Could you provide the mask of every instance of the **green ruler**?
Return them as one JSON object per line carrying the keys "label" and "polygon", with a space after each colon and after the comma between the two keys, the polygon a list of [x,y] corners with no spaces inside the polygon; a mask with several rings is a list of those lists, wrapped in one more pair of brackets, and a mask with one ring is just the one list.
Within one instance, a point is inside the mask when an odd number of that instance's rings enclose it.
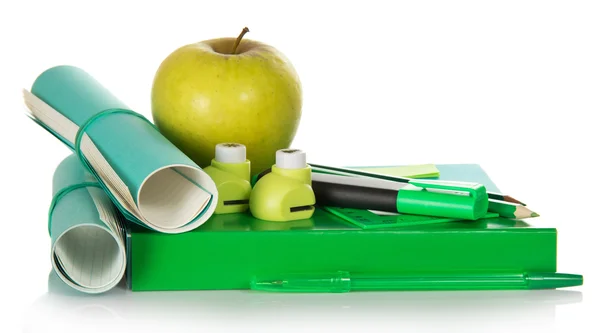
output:
{"label": "green ruler", "polygon": [[[403,227],[432,224],[461,221],[460,219],[425,216],[404,214],[382,213],[376,213],[366,210],[346,208],[330,207],[321,207],[325,210],[363,229],[389,228],[394,227]],[[488,213],[482,218],[491,218],[500,216],[496,213]]]}

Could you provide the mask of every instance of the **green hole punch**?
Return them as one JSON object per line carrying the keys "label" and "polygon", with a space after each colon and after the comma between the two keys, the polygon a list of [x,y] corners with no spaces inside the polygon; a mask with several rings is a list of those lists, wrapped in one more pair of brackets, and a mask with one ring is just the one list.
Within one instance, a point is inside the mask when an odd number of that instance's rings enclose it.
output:
{"label": "green hole punch", "polygon": [[251,162],[246,159],[246,146],[236,143],[222,143],[215,146],[215,158],[211,161],[211,165],[202,170],[208,174],[215,183],[219,194],[217,206],[215,210],[215,214],[223,214],[244,212],[248,210],[250,194],[252,189],[250,182]]}
{"label": "green hole punch", "polygon": [[252,190],[250,198],[250,210],[253,216],[259,219],[270,221],[290,221],[311,218],[314,212],[315,196],[311,186],[311,169],[306,163],[306,154],[300,150],[290,149],[284,149],[276,151],[276,164],[271,167],[270,172],[265,174],[257,180]]}

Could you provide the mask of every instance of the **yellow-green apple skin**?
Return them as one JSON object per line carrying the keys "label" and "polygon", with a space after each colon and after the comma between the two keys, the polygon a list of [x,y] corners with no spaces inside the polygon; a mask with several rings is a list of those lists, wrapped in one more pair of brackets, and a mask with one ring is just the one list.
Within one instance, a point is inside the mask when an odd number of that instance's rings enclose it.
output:
{"label": "yellow-green apple skin", "polygon": [[219,143],[232,142],[244,144],[247,148],[247,157],[251,162],[253,174],[268,168],[275,163],[275,153],[278,149],[289,148],[294,138],[301,118],[302,108],[302,90],[299,78],[290,61],[274,47],[255,41],[243,39],[237,48],[236,54],[231,54],[235,38],[220,38],[183,46],[172,53],[164,60],[158,69],[153,82],[151,98],[153,120],[161,133],[201,167],[208,166],[214,157],[215,145]]}

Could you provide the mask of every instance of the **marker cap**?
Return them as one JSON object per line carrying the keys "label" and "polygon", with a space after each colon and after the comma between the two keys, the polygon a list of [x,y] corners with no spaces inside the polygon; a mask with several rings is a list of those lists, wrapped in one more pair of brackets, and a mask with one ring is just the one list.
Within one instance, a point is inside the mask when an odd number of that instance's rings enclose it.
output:
{"label": "marker cap", "polygon": [[300,169],[306,167],[306,153],[298,149],[281,149],[276,152],[276,167],[283,169]]}
{"label": "marker cap", "polygon": [[236,143],[221,143],[216,145],[215,150],[215,160],[222,163],[241,163],[246,161],[246,148],[244,145]]}

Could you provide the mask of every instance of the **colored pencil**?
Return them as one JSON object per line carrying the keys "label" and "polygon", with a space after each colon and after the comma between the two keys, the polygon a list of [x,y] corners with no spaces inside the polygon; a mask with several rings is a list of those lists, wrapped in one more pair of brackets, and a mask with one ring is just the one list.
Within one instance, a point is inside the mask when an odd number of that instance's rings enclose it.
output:
{"label": "colored pencil", "polygon": [[521,219],[533,217],[538,217],[539,215],[523,205],[490,199],[489,200],[488,211],[498,213],[502,217],[514,218]]}
{"label": "colored pencil", "polygon": [[488,192],[488,198],[491,199],[503,201],[518,204],[524,206],[526,206],[526,204],[514,198],[509,195],[505,195],[497,193],[492,192]]}

